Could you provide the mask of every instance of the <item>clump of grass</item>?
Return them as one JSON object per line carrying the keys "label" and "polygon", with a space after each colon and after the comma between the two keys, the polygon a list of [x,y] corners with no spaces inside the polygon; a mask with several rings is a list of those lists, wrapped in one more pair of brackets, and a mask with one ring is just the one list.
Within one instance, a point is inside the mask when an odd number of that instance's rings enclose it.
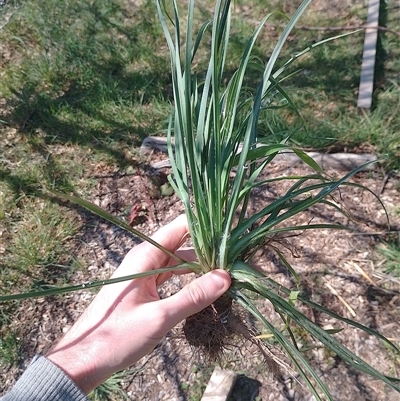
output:
{"label": "clump of grass", "polygon": [[[297,63],[293,76],[288,78],[285,84],[286,91],[290,93],[294,102],[299,108],[304,119],[306,129],[294,133],[291,139],[300,146],[331,151],[350,151],[368,145],[370,152],[376,152],[379,157],[387,157],[383,164],[387,170],[400,168],[398,148],[400,144],[398,133],[400,121],[398,110],[399,96],[399,55],[398,38],[395,33],[380,31],[377,57],[378,65],[375,74],[375,86],[373,108],[363,114],[357,108],[357,100],[364,35],[360,32],[342,39],[340,43],[332,42],[316,49]],[[350,9],[346,7],[346,20],[341,20],[344,13],[332,14],[328,6],[319,12],[313,9],[303,18],[301,24],[310,27],[326,27],[364,24],[367,7],[361,4],[352,4]],[[283,139],[293,123],[300,124],[293,110],[285,109],[271,110],[269,118],[260,124],[260,134],[270,135],[274,133],[277,140]],[[329,31],[313,31],[299,30],[292,38],[291,44],[285,52],[301,51],[302,47],[308,43],[329,37]],[[393,3],[388,3],[386,13],[381,9],[381,24],[399,32],[400,23],[391,10],[395,7]]]}
{"label": "clump of grass", "polygon": [[384,269],[385,272],[391,274],[396,277],[400,277],[400,233],[397,233],[397,238],[395,237],[383,244],[378,247],[378,252],[385,258]]}
{"label": "clump of grass", "polygon": [[18,216],[14,216],[14,223],[9,227],[11,238],[5,257],[7,264],[7,268],[2,269],[1,278],[3,291],[9,286],[12,288],[16,286],[21,290],[41,282],[56,283],[62,277],[70,276],[70,264],[68,248],[72,237],[76,234],[80,226],[72,212],[60,213],[60,206],[48,200],[40,200],[27,197],[19,200],[20,208],[18,212]]}
{"label": "clump of grass", "polygon": [[42,2],[27,0],[14,10],[8,23],[0,33],[0,40],[5,56],[2,62],[2,78],[0,84],[0,91],[7,101],[7,115],[3,118],[0,108],[0,119],[28,135],[43,135],[47,144],[68,143],[96,149],[97,153],[107,153],[122,162],[123,158],[120,151],[124,146],[130,147],[150,131],[160,130],[165,117],[166,104],[163,100],[168,86],[168,76],[165,72],[167,63],[164,53],[159,53],[161,37],[161,32],[151,0],[147,0],[131,7],[119,0],[94,1],[89,3],[78,0],[68,0],[61,4],[54,0],[46,0]]}
{"label": "clump of grass", "polygon": [[[4,183],[0,183],[0,197],[3,201],[0,207],[5,206],[4,211],[5,218],[0,221],[0,285],[2,293],[23,292],[63,283],[70,277],[75,270],[75,263],[71,256],[72,237],[78,232],[80,225],[74,212],[66,209],[47,199],[42,199],[20,194],[17,198],[9,186]],[[23,334],[29,327],[31,323],[27,315],[21,323],[11,318],[22,304],[14,302],[2,303],[0,315],[0,366],[10,366],[18,361],[20,351],[25,346]]]}
{"label": "clump of grass", "polygon": [[19,349],[20,341],[15,333],[11,331],[8,331],[0,336],[0,369],[11,365],[17,361],[19,356]]}
{"label": "clump of grass", "polygon": [[[307,300],[298,296],[298,291],[284,290],[285,297],[277,292],[279,285],[251,266],[251,257],[275,235],[283,232],[324,228],[341,228],[336,225],[326,224],[290,225],[290,218],[320,202],[337,209],[336,205],[328,200],[329,195],[347,180],[354,172],[337,181],[326,178],[320,168],[299,149],[292,148],[302,160],[314,168],[315,174],[296,177],[279,177],[260,180],[260,175],[278,153],[290,149],[284,141],[272,144],[261,140],[258,135],[258,123],[266,111],[288,105],[293,106],[291,99],[282,87],[289,66],[310,48],[290,59],[276,69],[275,63],[291,31],[310,1],[304,1],[284,29],[266,64],[262,65],[252,56],[252,50],[258,36],[271,14],[265,17],[247,42],[237,70],[232,74],[226,75],[226,61],[229,57],[231,5],[229,0],[219,0],[216,4],[212,23],[206,22],[196,35],[193,29],[194,1],[190,1],[185,19],[186,29],[181,33],[181,19],[176,1],[157,1],[160,18],[170,51],[174,101],[168,132],[170,156],[173,174],[170,181],[185,206],[194,247],[198,260],[198,270],[205,272],[218,268],[227,270],[233,278],[233,284],[227,294],[205,310],[187,319],[184,331],[190,343],[199,347],[210,357],[218,358],[233,334],[241,335],[256,344],[262,353],[264,344],[259,338],[255,338],[232,307],[232,300],[236,301],[243,309],[261,322],[283,348],[315,396],[320,399],[320,392],[331,399],[329,391],[299,351],[290,323],[295,324],[304,329],[351,365],[379,378],[398,390],[396,385],[337,342],[331,335],[312,322],[295,307],[296,300],[309,304]],[[294,180],[294,184],[284,196],[263,207],[251,217],[246,214],[252,190],[269,182],[289,179]],[[276,327],[259,312],[246,292],[255,293],[271,302],[284,324],[283,328]],[[207,29],[211,29],[211,41],[205,78],[201,80],[196,70],[196,53],[203,40]],[[259,71],[259,86],[255,91],[245,86],[245,77],[248,70]],[[296,273],[278,249],[274,248],[279,258],[296,278]],[[272,370],[278,371],[276,362],[265,352],[265,358]],[[312,306],[329,314],[334,314],[320,306]],[[356,323],[347,321],[359,328]],[[171,139],[174,135],[174,147]],[[370,334],[370,329],[363,327]]]}
{"label": "clump of grass", "polygon": [[118,372],[113,375],[89,394],[89,399],[96,401],[112,401],[117,399],[120,400],[130,400],[130,398],[126,391],[122,390],[122,385],[123,381],[131,377],[134,372],[131,370],[123,370],[125,371]]}

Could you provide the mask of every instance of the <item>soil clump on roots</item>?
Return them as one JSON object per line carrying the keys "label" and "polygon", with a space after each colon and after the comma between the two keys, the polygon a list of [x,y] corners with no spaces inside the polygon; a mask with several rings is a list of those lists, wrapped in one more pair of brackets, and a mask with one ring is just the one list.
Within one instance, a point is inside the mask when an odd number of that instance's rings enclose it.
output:
{"label": "soil clump on roots", "polygon": [[257,346],[264,358],[265,362],[268,367],[270,372],[277,376],[281,375],[278,365],[271,354],[257,337],[253,330],[248,327],[244,322],[243,312],[234,307],[232,300],[229,296],[224,295],[209,306],[201,311],[187,318],[183,327],[183,332],[188,343],[202,352],[205,359],[210,362],[218,361],[220,362],[224,352],[229,346],[235,346],[242,339],[250,342]]}
{"label": "soil clump on roots", "polygon": [[202,351],[206,359],[212,361],[218,360],[222,354],[224,349],[232,340],[236,333],[229,323],[230,317],[233,313],[232,299],[227,296],[222,296],[209,306],[201,311],[187,318],[183,327],[183,332],[188,343]]}

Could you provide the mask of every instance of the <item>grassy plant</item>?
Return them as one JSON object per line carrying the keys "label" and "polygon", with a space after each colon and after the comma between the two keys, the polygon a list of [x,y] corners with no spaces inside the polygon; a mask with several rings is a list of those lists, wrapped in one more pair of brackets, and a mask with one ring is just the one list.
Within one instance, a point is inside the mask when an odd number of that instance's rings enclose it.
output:
{"label": "grassy plant", "polygon": [[127,371],[118,372],[112,376],[94,390],[89,394],[89,399],[96,401],[105,401],[124,400],[128,400],[131,398],[129,396],[121,387],[122,382],[126,379],[131,376],[133,372],[129,370],[125,370]]}
{"label": "grassy plant", "polygon": [[[10,228],[12,232],[14,229],[16,233],[8,247],[7,257],[8,267],[2,271],[1,276],[4,280],[3,289],[7,283],[12,283],[12,286],[18,285],[21,289],[42,281],[57,281],[60,276],[68,276],[70,272],[69,264],[70,260],[66,257],[59,256],[67,254],[68,242],[79,228],[72,212],[60,214],[59,206],[49,201],[40,201],[36,199],[25,198],[19,201],[25,205],[20,216]],[[64,261],[65,266],[61,267]],[[35,211],[33,214],[32,207]]]}
{"label": "grassy plant", "polygon": [[394,238],[386,243],[378,247],[379,253],[385,258],[385,262],[384,267],[385,272],[393,275],[400,278],[400,233],[397,233],[397,238]]}
{"label": "grassy plant", "polygon": [[[400,115],[397,111],[399,99],[399,58],[398,35],[379,31],[379,37],[375,80],[374,105],[371,111],[359,113],[356,106],[364,36],[362,32],[342,39],[340,43],[332,42],[318,48],[295,64],[295,74],[285,82],[285,88],[291,95],[295,104],[300,108],[307,129],[294,133],[292,140],[304,147],[317,148],[328,148],[334,151],[369,145],[371,153],[376,151],[379,156],[387,156],[388,160],[384,164],[386,169],[399,169],[399,143],[398,129],[400,122]],[[292,111],[285,109],[271,110],[268,124],[260,123],[260,134],[274,135],[278,140],[284,137],[284,132],[292,125],[296,118]],[[327,4],[321,15],[313,9],[306,15],[301,24],[310,27],[326,27],[346,25],[341,20],[331,14]],[[329,37],[330,33],[322,31],[299,31],[291,41],[290,48],[299,51],[311,41],[317,41]],[[387,26],[394,31],[400,31],[400,23],[393,10],[397,5],[390,1],[381,6],[387,8],[380,11],[380,25]],[[349,10],[348,18],[352,19],[357,13],[364,22],[366,9],[353,4],[354,10]]]}
{"label": "grassy plant", "polygon": [[[169,154],[172,161],[173,177],[170,181],[183,202],[188,218],[190,230],[200,269],[204,272],[218,268],[229,271],[234,281],[227,297],[220,299],[209,309],[187,319],[184,330],[189,343],[200,347],[215,358],[225,346],[225,338],[238,333],[249,339],[251,335],[232,309],[232,299],[261,322],[283,348],[317,399],[322,393],[331,400],[329,392],[299,350],[289,323],[293,322],[307,331],[349,364],[399,389],[391,380],[378,372],[336,341],[332,336],[313,323],[294,306],[293,291],[286,289],[284,298],[277,293],[279,285],[256,270],[249,263],[252,255],[275,234],[288,231],[339,227],[326,224],[312,224],[301,226],[290,226],[290,218],[320,202],[337,207],[326,198],[349,178],[350,174],[337,181],[327,180],[317,165],[298,149],[293,149],[300,158],[314,168],[316,173],[309,176],[295,177],[295,183],[285,195],[249,217],[246,212],[252,189],[271,181],[290,179],[284,176],[262,181],[257,179],[277,153],[289,148],[284,142],[273,144],[261,141],[257,134],[258,123],[264,111],[278,108],[285,104],[293,104],[281,85],[292,62],[309,49],[293,57],[279,68],[274,67],[280,52],[295,24],[310,1],[304,1],[294,14],[281,35],[266,65],[262,67],[252,55],[253,46],[264,25],[271,15],[265,17],[248,41],[238,68],[232,75],[226,76],[225,63],[229,56],[231,9],[230,1],[217,1],[211,28],[211,43],[205,80],[200,80],[194,68],[197,51],[210,24],[206,22],[195,36],[193,29],[194,1],[189,1],[186,32],[181,33],[180,18],[177,2],[158,2],[159,15],[170,51],[174,96],[174,106],[169,125],[168,138],[174,137],[176,146],[169,145]],[[259,312],[245,291],[255,293],[269,300],[282,319],[283,327],[275,327]],[[249,69],[260,71],[260,83],[257,90],[252,93],[243,83]],[[279,250],[275,249],[280,258],[296,278],[296,274]],[[252,339],[263,353],[262,343]],[[310,304],[296,293],[295,299]],[[319,306],[312,305],[326,313],[332,313]],[[289,225],[281,226],[287,220]]]}
{"label": "grassy plant", "polygon": [[120,149],[124,146],[130,146],[151,131],[159,130],[164,117],[166,104],[162,101],[167,86],[165,70],[166,61],[162,54],[157,57],[161,36],[151,0],[143,2],[138,9],[125,7],[118,0],[96,1],[88,3],[78,0],[68,0],[61,5],[57,1],[47,0],[40,3],[28,0],[15,10],[6,27],[0,31],[0,42],[4,43],[4,52],[6,56],[2,62],[2,79],[0,83],[0,91],[7,99],[7,105],[10,112],[4,120],[11,126],[24,127],[20,130],[30,136],[43,135],[45,144],[68,143],[97,149],[97,153],[109,154],[121,163],[124,159]]}
{"label": "grassy plant", "polygon": [[11,332],[8,332],[0,337],[0,369],[11,365],[17,361],[19,355],[18,353],[20,341],[17,337],[15,333]]}

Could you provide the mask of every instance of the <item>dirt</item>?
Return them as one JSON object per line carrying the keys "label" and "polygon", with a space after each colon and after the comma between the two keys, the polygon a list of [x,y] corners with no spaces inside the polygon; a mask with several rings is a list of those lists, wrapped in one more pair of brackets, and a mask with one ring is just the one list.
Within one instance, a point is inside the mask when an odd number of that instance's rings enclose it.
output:
{"label": "dirt", "polygon": [[[400,340],[400,309],[399,282],[381,273],[382,259],[375,251],[376,245],[389,236],[385,214],[381,204],[371,193],[356,186],[345,186],[335,194],[337,200],[345,205],[351,219],[335,210],[328,211],[323,205],[312,208],[291,220],[291,224],[341,223],[351,227],[354,231],[332,230],[311,230],[274,239],[273,245],[280,243],[279,247],[299,275],[302,290],[313,299],[344,317],[352,319],[377,330],[399,345]],[[140,361],[123,381],[123,386],[133,400],[196,400],[200,398],[213,369],[196,350],[187,344],[183,337],[181,327],[177,327],[163,341],[152,354]],[[89,199],[114,214],[131,221],[133,226],[148,235],[183,212],[183,207],[176,194],[161,197],[157,190],[165,180],[168,169],[158,172],[149,168],[133,168],[124,173],[103,169],[95,173],[97,183]],[[94,296],[94,292],[84,291],[57,298],[26,301],[15,317],[15,324],[29,316],[22,360],[18,368],[2,372],[2,381],[6,390],[24,368],[34,354],[44,352],[66,331]],[[282,369],[281,377],[273,377],[256,347],[242,339],[237,347],[232,345],[220,362],[222,366],[241,374],[230,400],[314,400],[313,396],[292,369]],[[299,345],[310,348],[305,354],[332,392],[334,399],[343,401],[374,400],[396,400],[399,396],[383,384],[356,371],[298,329]],[[118,265],[127,251],[139,241],[121,230],[82,211],[81,218],[87,222],[78,242],[77,256],[86,260],[87,268],[73,278],[75,283],[108,277]],[[378,340],[359,330],[349,328],[332,318],[299,305],[300,309],[317,324],[326,329],[343,328],[335,337],[369,363],[385,374],[398,376],[399,358]],[[400,177],[393,174],[383,187],[383,173],[377,170],[359,173],[350,180],[376,192],[382,191],[380,198],[390,214],[392,232],[400,231],[400,217],[398,212]],[[289,287],[295,287],[294,279],[270,247],[266,246],[255,257],[253,262],[273,279]],[[291,183],[284,181],[276,184],[261,187],[255,192],[250,206],[253,212],[285,192]],[[304,174],[311,172],[301,164],[283,169],[278,165],[271,164],[264,176]],[[160,290],[160,296],[166,297],[176,292],[191,279],[193,275],[182,278],[175,277]],[[280,323],[269,301],[257,300],[258,306],[269,321]],[[286,365],[287,360],[276,345],[271,344],[271,352]],[[147,165],[166,156],[154,153],[148,157]],[[250,318],[247,324],[255,324]],[[338,175],[334,170],[329,174]]]}

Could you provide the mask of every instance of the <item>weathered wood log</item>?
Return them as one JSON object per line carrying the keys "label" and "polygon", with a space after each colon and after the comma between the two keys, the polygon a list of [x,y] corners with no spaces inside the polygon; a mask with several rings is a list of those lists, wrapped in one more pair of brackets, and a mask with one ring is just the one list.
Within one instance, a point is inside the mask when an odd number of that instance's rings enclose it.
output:
{"label": "weathered wood log", "polygon": [[[319,165],[323,170],[331,169],[343,171],[350,171],[366,163],[375,162],[377,161],[376,155],[371,154],[337,153],[329,154],[330,153],[310,152],[306,152],[308,156],[312,157]],[[285,165],[293,165],[297,163],[302,163],[301,159],[293,152],[285,152],[276,156],[273,162]],[[364,170],[368,170],[372,169],[373,163],[364,168]]]}
{"label": "weathered wood log", "polygon": [[[337,153],[306,152],[306,154],[313,158],[323,169],[331,169],[343,171],[348,171],[361,166],[366,163],[375,162],[377,161],[377,157],[372,154]],[[167,153],[167,142],[166,138],[160,137],[147,137],[144,140],[140,149],[141,153],[145,154],[149,154],[155,150]],[[292,151],[284,151],[286,152],[281,152],[274,158],[273,163],[278,164],[283,167],[292,167],[298,163],[300,164],[304,162]],[[169,160],[163,160],[151,164],[152,168],[159,169],[171,166]],[[375,163],[371,163],[363,169],[366,170],[370,170],[374,168]]]}

